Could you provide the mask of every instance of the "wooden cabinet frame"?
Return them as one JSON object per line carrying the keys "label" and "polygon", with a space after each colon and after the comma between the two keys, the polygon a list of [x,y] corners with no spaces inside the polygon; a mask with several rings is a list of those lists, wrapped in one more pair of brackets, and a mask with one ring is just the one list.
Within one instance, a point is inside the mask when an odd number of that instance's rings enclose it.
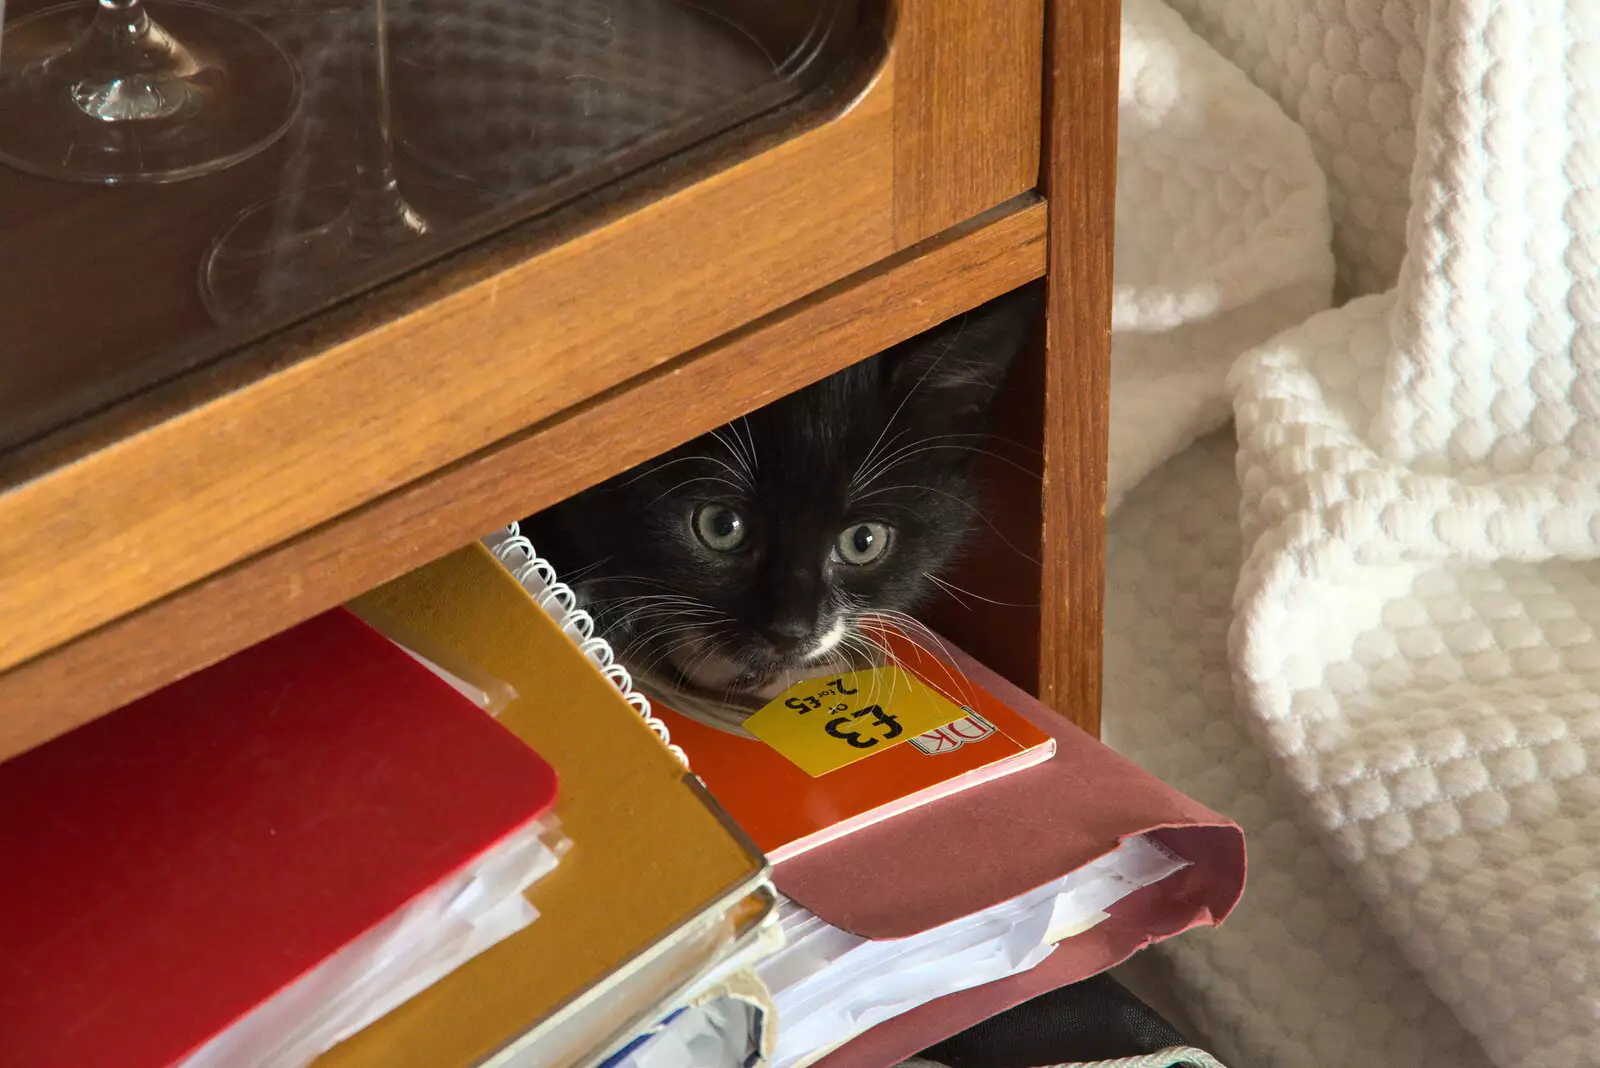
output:
{"label": "wooden cabinet frame", "polygon": [[1037,545],[1036,566],[1008,576],[1035,591],[1032,610],[1007,618],[1007,642],[1032,654],[999,664],[1085,726],[1097,722],[1118,10],[1113,0],[902,0],[889,11],[887,48],[843,102],[766,142],[616,198],[600,212],[531,224],[0,462],[0,758],[27,748],[463,544],[498,523],[525,514],[1043,273],[1049,277],[1047,341],[1018,390],[1037,400],[1030,435],[1045,477],[1014,496],[1005,520]]}

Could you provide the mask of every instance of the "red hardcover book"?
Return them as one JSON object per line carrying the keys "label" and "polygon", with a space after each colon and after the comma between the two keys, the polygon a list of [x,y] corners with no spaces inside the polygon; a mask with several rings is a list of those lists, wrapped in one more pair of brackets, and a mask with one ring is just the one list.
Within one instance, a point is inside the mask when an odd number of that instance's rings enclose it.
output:
{"label": "red hardcover book", "polygon": [[0,1063],[12,1068],[162,1068],[174,1065],[343,947],[538,818],[555,800],[553,769],[504,728],[347,611],[327,613],[0,766]]}

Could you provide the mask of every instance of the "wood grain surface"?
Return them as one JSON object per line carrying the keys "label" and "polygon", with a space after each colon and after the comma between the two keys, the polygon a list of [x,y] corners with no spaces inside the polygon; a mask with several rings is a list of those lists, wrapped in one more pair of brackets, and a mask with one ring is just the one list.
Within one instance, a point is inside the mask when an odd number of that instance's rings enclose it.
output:
{"label": "wood grain surface", "polygon": [[[428,223],[428,234],[317,271],[329,290],[292,303],[276,319],[304,319],[316,306],[432,261],[506,225],[539,217],[584,195],[588,209],[612,195],[618,175],[677,167],[692,144],[727,163],[775,128],[792,129],[861,82],[882,47],[874,13],[851,0],[830,0],[834,32],[816,30],[817,0],[698,0],[693,5],[649,0],[456,0],[389,4],[390,115],[398,140],[394,160],[399,188]],[[247,209],[277,201],[288,226],[296,198],[312,188],[348,196],[377,118],[361,90],[374,45],[364,13],[375,1],[221,0],[284,46],[303,79],[300,109],[279,141],[252,158],[196,179],[164,184],[99,186],[54,180],[0,166],[0,452],[215,359],[283,325],[271,316],[224,328],[213,322],[202,304],[197,276],[213,242]],[[3,6],[8,27],[59,0],[11,0]],[[27,34],[12,34],[0,50],[0,68],[22,61]],[[662,91],[683,79],[683,63],[693,63],[697,77],[685,92]],[[815,55],[776,74],[770,56]],[[463,111],[463,92],[501,104]],[[75,9],[87,21],[95,6],[84,2]]]}
{"label": "wood grain surface", "polygon": [[1044,0],[947,0],[941,3],[903,3],[895,30],[901,61],[897,74],[895,153],[896,184],[895,233],[902,245],[923,239],[1037,184],[1039,170]]}
{"label": "wood grain surface", "polygon": [[[894,23],[905,27],[869,86],[836,117],[766,143],[723,170],[656,195],[620,202],[611,214],[543,231],[527,244],[510,235],[405,280],[0,460],[0,670],[22,663],[595,395],[888,255],[917,235],[969,217],[1032,185],[1040,131],[1021,121],[1037,109],[1038,2],[902,0]],[[93,544],[97,568],[90,582],[83,556],[62,546]],[[916,70],[909,90],[898,89],[902,66]]]}
{"label": "wood grain surface", "polygon": [[[0,668],[9,667],[438,468],[892,253],[893,61],[847,113],[719,173],[378,324],[324,344],[313,354],[0,494]],[[86,581],[83,557],[61,547],[87,541],[104,564]]]}
{"label": "wood grain surface", "polygon": [[[0,675],[0,759],[21,751],[452,550],[507,521],[527,514],[1044,273],[1047,207],[1031,194],[887,259],[709,344],[650,369],[462,458],[448,462],[312,528],[237,557],[231,564]],[[134,568],[101,552],[64,555],[82,583],[102,582],[107,571]],[[312,469],[331,478],[341,453]]]}
{"label": "wood grain surface", "polygon": [[1044,188],[1049,199],[1049,296],[1046,320],[1047,367],[1044,381],[1043,474],[1039,695],[1090,733],[1099,734],[1106,547],[1106,491],[1110,394],[1110,357],[1120,15],[1119,0],[1051,0],[1048,17]]}
{"label": "wood grain surface", "polygon": [[1120,7],[1118,0],[1051,0],[1045,143],[1049,221],[1046,317],[1038,344],[1016,367],[995,411],[997,440],[984,464],[984,525],[950,579],[954,591],[938,597],[927,613],[935,627],[975,656],[1091,733],[1098,733],[1102,652],[1106,469],[1109,402],[1110,316],[1116,151],[1116,116]]}

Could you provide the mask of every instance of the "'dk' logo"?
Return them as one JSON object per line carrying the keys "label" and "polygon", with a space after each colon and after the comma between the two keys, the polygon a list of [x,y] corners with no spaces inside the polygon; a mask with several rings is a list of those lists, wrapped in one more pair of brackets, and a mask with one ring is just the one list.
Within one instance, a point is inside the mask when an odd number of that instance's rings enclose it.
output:
{"label": "'dk' logo", "polygon": [[980,741],[996,733],[995,726],[970,708],[963,706],[961,710],[966,716],[945,726],[922,734],[912,739],[911,744],[925,755],[936,755],[955,752],[966,744]]}

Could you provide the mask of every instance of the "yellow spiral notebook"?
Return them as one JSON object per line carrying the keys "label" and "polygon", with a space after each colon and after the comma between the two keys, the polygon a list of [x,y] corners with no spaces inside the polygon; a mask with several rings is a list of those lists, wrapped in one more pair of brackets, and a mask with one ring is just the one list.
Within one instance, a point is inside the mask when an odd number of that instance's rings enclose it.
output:
{"label": "yellow spiral notebook", "polygon": [[659,1009],[753,939],[772,914],[774,903],[766,861],[688,773],[641,698],[631,705],[617,686],[627,678],[608,677],[575,621],[564,616],[560,599],[529,570],[532,561],[511,559],[527,586],[483,546],[473,545],[366,594],[349,606],[367,622],[414,651],[467,678],[482,671],[516,692],[498,718],[555,766],[561,782],[556,811],[573,846],[558,869],[527,893],[541,918],[317,1060],[317,1068],[544,1068],[593,1063],[655,1019]]}

